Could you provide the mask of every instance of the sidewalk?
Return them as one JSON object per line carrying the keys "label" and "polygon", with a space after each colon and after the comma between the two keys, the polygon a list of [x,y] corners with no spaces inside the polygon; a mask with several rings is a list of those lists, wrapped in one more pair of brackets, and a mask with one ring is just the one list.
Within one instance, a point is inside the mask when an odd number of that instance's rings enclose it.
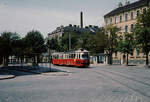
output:
{"label": "sidewalk", "polygon": [[12,75],[7,72],[7,71],[0,68],[0,80],[10,79],[15,78],[15,75]]}

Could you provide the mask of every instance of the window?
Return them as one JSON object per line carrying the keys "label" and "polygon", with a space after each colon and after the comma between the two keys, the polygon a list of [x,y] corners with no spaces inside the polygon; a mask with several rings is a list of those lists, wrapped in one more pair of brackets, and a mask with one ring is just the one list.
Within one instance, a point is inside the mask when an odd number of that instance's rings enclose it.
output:
{"label": "window", "polygon": [[128,14],[125,14],[125,21],[128,21]]}
{"label": "window", "polygon": [[106,19],[106,26],[108,23],[108,19]]}
{"label": "window", "polygon": [[88,53],[84,53],[83,55],[82,53],[82,59],[86,59],[90,57],[89,56]]}
{"label": "window", "polygon": [[125,26],[125,31],[127,34],[128,30],[128,26]]}
{"label": "window", "polygon": [[120,22],[122,22],[122,16],[120,16]]}
{"label": "window", "polygon": [[115,25],[117,22],[117,17],[115,17]]}
{"label": "window", "polygon": [[137,56],[141,55],[140,54],[140,50],[138,48],[137,50]]}
{"label": "window", "polygon": [[134,14],[135,13],[131,12],[131,20],[135,19],[134,18]]}
{"label": "window", "polygon": [[110,18],[110,24],[112,24],[112,18]]}
{"label": "window", "polygon": [[117,52],[115,52],[115,57],[117,57]]}
{"label": "window", "polygon": [[139,9],[138,11],[137,9],[137,17],[139,17],[140,13]]}
{"label": "window", "polygon": [[132,23],[131,26],[130,31],[133,32],[134,26]]}
{"label": "window", "polygon": [[134,54],[134,52],[132,52],[131,55],[132,57]]}

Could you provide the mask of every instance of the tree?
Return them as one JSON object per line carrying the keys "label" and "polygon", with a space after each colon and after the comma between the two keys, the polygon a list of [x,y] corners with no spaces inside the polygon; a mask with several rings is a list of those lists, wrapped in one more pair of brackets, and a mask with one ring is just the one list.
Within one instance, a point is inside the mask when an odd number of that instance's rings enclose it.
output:
{"label": "tree", "polygon": [[2,44],[2,39],[0,35],[0,65],[1,65],[3,61],[3,57],[2,54],[3,52],[2,46],[1,42]]}
{"label": "tree", "polygon": [[137,44],[143,51],[146,55],[146,65],[147,65],[149,64],[148,55],[150,51],[150,9],[146,9],[148,10],[139,16],[136,24],[134,30],[135,37]]}
{"label": "tree", "polygon": [[0,41],[0,51],[2,56],[1,56],[3,59],[3,66],[8,66],[8,61],[9,55],[10,57],[13,53],[13,50],[15,46],[15,43],[13,43],[20,39],[20,36],[19,38],[18,34],[10,32],[4,32],[1,34]]}
{"label": "tree", "polygon": [[104,49],[106,53],[108,56],[108,64],[112,65],[112,55],[116,50],[118,44],[117,41],[117,36],[118,38],[117,34],[119,30],[120,29],[115,26],[108,26],[106,29],[106,33],[104,39],[105,37],[105,48]]}
{"label": "tree", "polygon": [[[58,40],[58,47],[59,45],[58,49],[59,47],[59,51],[68,51],[69,49],[69,38],[71,42],[70,41],[71,45],[70,48],[71,46],[71,50],[75,50],[77,47],[78,42],[77,44],[78,40],[78,34],[76,32],[70,31],[68,31],[64,33],[60,40],[59,42]],[[70,35],[70,39],[69,37]]]}
{"label": "tree", "polygon": [[103,53],[104,51],[105,41],[104,37],[105,39],[105,30],[102,26],[99,31],[99,32],[96,33],[95,38],[96,44],[96,48],[95,53]]}
{"label": "tree", "polygon": [[104,39],[105,31],[103,27],[101,28],[100,29],[97,33],[96,31],[96,34],[90,34],[89,32],[88,38],[86,42],[85,44],[84,42],[84,46],[86,46],[86,50],[90,51],[90,53],[94,55],[95,54],[100,53],[104,53],[105,40]]}
{"label": "tree", "polygon": [[95,35],[89,35],[89,37],[87,41],[86,46],[87,49],[86,50],[90,51],[90,54],[94,55],[96,52],[97,46],[96,42],[97,43],[95,39],[96,38]]}
{"label": "tree", "polygon": [[21,39],[17,39],[19,40],[14,41],[13,45],[15,45],[13,48],[13,55],[19,59],[20,58],[21,59],[21,63],[23,63],[23,60],[25,56],[25,53],[26,45],[23,38]]}
{"label": "tree", "polygon": [[55,38],[49,39],[47,38],[46,46],[50,49],[53,50],[58,51],[59,47],[58,49],[59,45],[58,47],[58,42],[57,37]]}
{"label": "tree", "polygon": [[127,63],[126,63],[128,66],[128,56],[129,54],[133,54],[134,49],[135,47],[135,43],[133,34],[125,33],[124,35],[117,37],[119,38],[117,50],[118,51],[124,54],[125,55],[127,55],[126,59],[127,57]]}
{"label": "tree", "polygon": [[26,56],[33,58],[33,64],[37,65],[39,61],[39,56],[44,52],[46,52],[46,48],[44,39],[40,32],[38,31],[33,31],[35,30],[28,32],[24,39],[26,46],[25,52]]}
{"label": "tree", "polygon": [[79,36],[79,37],[76,48],[78,48],[76,49],[80,48],[84,49],[89,50],[88,41],[89,38],[92,37],[92,36],[90,32],[82,32]]}

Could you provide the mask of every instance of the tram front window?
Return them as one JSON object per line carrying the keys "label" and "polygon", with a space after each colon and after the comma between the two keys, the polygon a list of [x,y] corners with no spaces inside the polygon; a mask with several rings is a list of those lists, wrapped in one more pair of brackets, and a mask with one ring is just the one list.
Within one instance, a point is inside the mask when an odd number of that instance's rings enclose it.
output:
{"label": "tram front window", "polygon": [[82,59],[88,59],[89,58],[88,54],[83,54],[82,57]]}

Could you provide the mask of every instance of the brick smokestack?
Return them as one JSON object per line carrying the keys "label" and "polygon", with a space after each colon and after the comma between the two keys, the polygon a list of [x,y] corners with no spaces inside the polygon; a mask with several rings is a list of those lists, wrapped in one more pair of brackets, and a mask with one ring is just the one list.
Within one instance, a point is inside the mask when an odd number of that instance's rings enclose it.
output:
{"label": "brick smokestack", "polygon": [[81,12],[80,15],[80,24],[81,22],[80,27],[83,28],[83,12]]}

